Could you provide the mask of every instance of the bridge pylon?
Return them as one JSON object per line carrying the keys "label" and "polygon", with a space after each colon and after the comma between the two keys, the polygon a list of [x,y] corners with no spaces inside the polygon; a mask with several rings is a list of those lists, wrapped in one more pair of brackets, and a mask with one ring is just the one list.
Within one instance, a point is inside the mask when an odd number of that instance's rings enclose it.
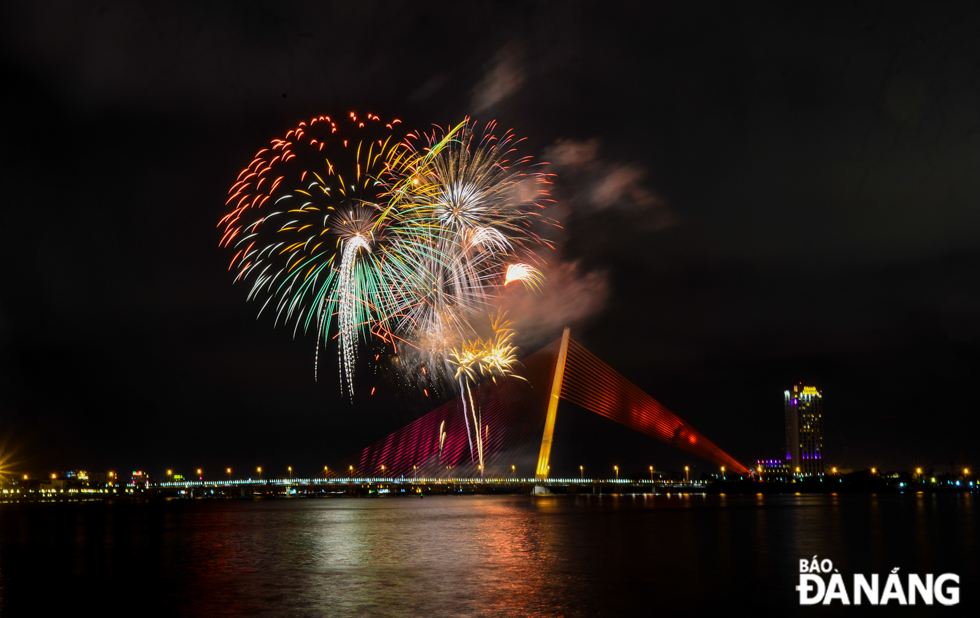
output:
{"label": "bridge pylon", "polygon": [[538,480],[546,480],[548,477],[550,453],[552,444],[558,404],[561,397],[561,391],[570,337],[570,328],[566,327],[563,333],[555,367],[552,386],[548,404],[547,412],[535,477]]}

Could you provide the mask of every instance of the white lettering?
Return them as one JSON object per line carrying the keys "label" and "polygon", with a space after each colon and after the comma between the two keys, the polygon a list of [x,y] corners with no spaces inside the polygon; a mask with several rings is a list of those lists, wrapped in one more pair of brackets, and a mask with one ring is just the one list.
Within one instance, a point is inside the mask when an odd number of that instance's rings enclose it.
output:
{"label": "white lettering", "polygon": [[946,573],[939,576],[935,581],[934,592],[936,598],[942,605],[954,605],[959,603],[959,587],[948,586],[944,592],[943,585],[946,581],[951,581],[959,585],[960,580],[958,575],[951,573]]}
{"label": "white lettering", "polygon": [[933,575],[927,573],[925,582],[924,584],[918,574],[909,574],[908,585],[908,602],[911,606],[916,603],[916,593],[918,593],[926,605],[933,605]]}
{"label": "white lettering", "polygon": [[823,602],[824,605],[829,605],[833,599],[841,600],[843,605],[849,605],[850,603],[841,575],[836,573],[831,576]]}
{"label": "white lettering", "polygon": [[[800,594],[800,605],[811,605],[819,603],[825,592],[825,585],[823,580],[819,575],[809,574],[802,574],[800,577],[800,582],[796,589]],[[810,598],[809,593],[812,591],[816,591],[815,595]],[[811,583],[816,585],[816,587],[811,587]]]}
{"label": "white lettering", "polygon": [[878,590],[879,577],[878,574],[872,574],[870,586],[864,575],[858,574],[854,574],[854,605],[860,605],[862,593],[865,595],[871,605],[878,605],[879,601]]}
{"label": "white lettering", "polygon": [[[890,602],[901,606],[921,604],[931,606],[936,601],[947,606],[960,604],[960,575],[953,573],[945,573],[937,577],[930,573],[923,575],[909,573],[904,583],[899,574],[900,568],[895,566],[887,576],[876,574],[853,574],[853,587],[849,590],[845,584],[844,577],[837,572],[831,560],[814,555],[811,559],[800,559],[799,566],[801,575],[797,587],[801,605],[814,605],[819,603],[828,606],[839,600],[842,605],[886,605]],[[883,588],[879,585],[881,576],[886,577]],[[829,581],[824,579],[823,574],[829,574]]]}
{"label": "white lettering", "polygon": [[898,601],[900,605],[907,605],[904,591],[899,576],[893,572],[887,578],[880,600],[880,605],[886,605],[890,599],[894,599]]}

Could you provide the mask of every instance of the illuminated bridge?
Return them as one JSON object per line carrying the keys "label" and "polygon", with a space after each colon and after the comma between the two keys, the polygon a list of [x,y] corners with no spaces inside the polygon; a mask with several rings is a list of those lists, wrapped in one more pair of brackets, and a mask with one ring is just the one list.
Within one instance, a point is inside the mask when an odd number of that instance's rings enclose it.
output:
{"label": "illuminated bridge", "polygon": [[708,484],[703,481],[670,481],[647,479],[551,478],[545,479],[509,477],[505,478],[458,478],[447,475],[439,477],[369,477],[343,476],[304,478],[285,478],[221,480],[185,480],[150,483],[134,490],[174,496],[201,497],[230,497],[319,496],[337,494],[406,493],[529,493],[541,486],[562,493],[644,493],[675,494],[704,493]]}
{"label": "illuminated bridge", "polygon": [[[512,377],[487,382],[474,389],[473,398],[482,411],[480,426],[465,420],[462,399],[457,397],[383,439],[338,463],[326,476],[339,479],[355,477],[414,478],[512,478],[515,468],[523,472],[536,460],[536,482],[548,480],[550,454],[559,400],[564,400],[724,467],[734,473],[748,475],[749,470],[684,421],[573,340],[565,328],[562,338],[524,359],[524,380]],[[476,430],[483,440],[484,469],[480,470],[474,444]]]}

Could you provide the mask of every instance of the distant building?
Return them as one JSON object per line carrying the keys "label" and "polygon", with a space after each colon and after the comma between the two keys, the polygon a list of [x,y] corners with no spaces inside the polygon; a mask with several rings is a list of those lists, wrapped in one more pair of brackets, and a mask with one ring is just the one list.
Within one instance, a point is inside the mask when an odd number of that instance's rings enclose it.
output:
{"label": "distant building", "polygon": [[776,479],[781,480],[785,478],[789,478],[793,474],[787,462],[777,458],[777,459],[756,460],[756,471],[760,476],[771,479]]}
{"label": "distant building", "polygon": [[128,483],[129,486],[138,486],[149,487],[149,477],[147,472],[141,471],[133,471],[131,478]]}
{"label": "distant building", "polygon": [[794,474],[805,476],[824,475],[822,417],[822,393],[815,387],[799,384],[784,392],[785,403],[786,451],[786,464]]}

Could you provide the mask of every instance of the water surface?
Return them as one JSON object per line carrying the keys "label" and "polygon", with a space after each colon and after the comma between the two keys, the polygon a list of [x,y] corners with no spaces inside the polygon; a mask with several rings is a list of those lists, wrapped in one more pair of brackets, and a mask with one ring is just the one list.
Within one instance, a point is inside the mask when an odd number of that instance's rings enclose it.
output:
{"label": "water surface", "polygon": [[800,558],[828,557],[842,573],[886,573],[896,566],[907,572],[960,574],[962,603],[957,607],[878,608],[878,614],[950,616],[975,612],[978,576],[976,496],[959,494],[863,496],[452,496],[314,499],[177,501],[142,504],[29,504],[0,506],[0,615],[11,616],[97,608],[105,615],[270,616],[584,616],[705,615],[742,609],[784,615],[863,615],[858,608],[799,607],[796,590]]}

